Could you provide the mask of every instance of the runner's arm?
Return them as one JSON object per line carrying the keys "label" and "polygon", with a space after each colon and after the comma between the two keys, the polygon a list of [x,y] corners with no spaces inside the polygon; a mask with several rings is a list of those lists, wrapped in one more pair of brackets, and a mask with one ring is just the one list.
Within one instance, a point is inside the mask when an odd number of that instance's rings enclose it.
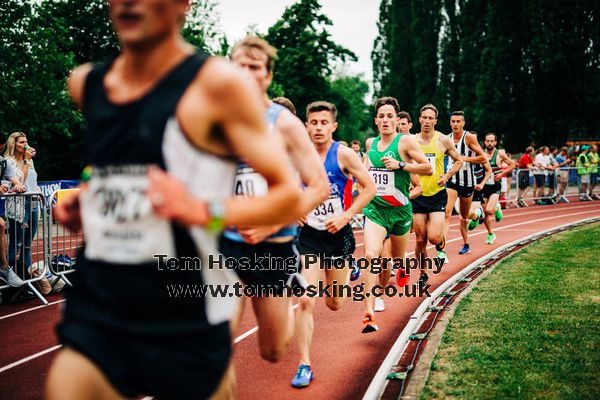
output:
{"label": "runner's arm", "polygon": [[465,139],[469,148],[476,153],[476,157],[462,157],[463,161],[468,162],[475,164],[483,164],[487,158],[484,153],[475,135],[471,133],[468,133]]}
{"label": "runner's arm", "polygon": [[301,207],[304,215],[312,210],[329,196],[330,191],[329,182],[323,163],[310,139],[305,127],[299,119],[290,112],[284,111],[280,115],[275,126],[277,131],[281,134],[286,146],[287,152],[295,168],[300,174],[301,180],[307,188],[302,192],[301,203]]}
{"label": "runner's arm", "polygon": [[455,146],[453,142],[448,136],[440,135],[440,141],[445,149],[447,154],[451,157],[454,161],[452,168],[445,173],[438,182],[438,185],[442,186],[456,174],[462,168],[463,162],[462,158],[457,151]]}
{"label": "runner's arm", "polygon": [[423,189],[420,180],[416,174],[411,174],[411,185],[412,187],[409,194],[409,199],[413,199],[422,195],[423,193]]}
{"label": "runner's arm", "polygon": [[508,168],[503,171],[501,175],[502,177],[510,175],[514,169],[515,169],[516,165],[515,161],[508,157],[508,156],[505,151],[505,150],[500,149],[502,150],[499,150],[498,155],[500,156],[501,162],[504,161],[507,165],[508,163]]}
{"label": "runner's arm", "polygon": [[[229,198],[222,205],[223,223],[227,225],[267,225],[292,222],[303,214],[299,204],[301,192],[280,136],[268,134],[259,89],[233,65],[222,59],[215,57],[208,60],[194,83],[200,99],[206,99],[205,110],[208,126],[220,126],[225,141],[232,153],[244,160],[266,179],[270,188],[266,195],[250,199],[244,198]],[[186,225],[206,225],[211,219],[207,202],[197,199],[190,194],[180,181],[157,169],[153,169],[149,175],[151,182],[148,192],[150,197],[158,191],[164,199],[158,204],[154,204],[155,211],[164,218],[173,219]],[[192,142],[199,143],[207,141],[205,130],[196,127],[195,123],[186,132]],[[197,111],[192,109],[181,111],[180,119],[192,119]]]}
{"label": "runner's arm", "polygon": [[[433,175],[433,168],[425,156],[423,152],[415,140],[410,135],[403,135],[400,140],[398,146],[398,152],[401,154],[407,155],[408,157],[404,170],[412,174],[423,175]],[[406,152],[402,152],[402,147],[403,146]]]}
{"label": "runner's arm", "polygon": [[347,147],[339,146],[340,158],[343,166],[342,170],[346,171],[357,180],[362,189],[354,200],[352,206],[344,213],[349,221],[361,210],[369,203],[376,193],[376,187],[366,167],[361,162],[359,157],[354,151]]}

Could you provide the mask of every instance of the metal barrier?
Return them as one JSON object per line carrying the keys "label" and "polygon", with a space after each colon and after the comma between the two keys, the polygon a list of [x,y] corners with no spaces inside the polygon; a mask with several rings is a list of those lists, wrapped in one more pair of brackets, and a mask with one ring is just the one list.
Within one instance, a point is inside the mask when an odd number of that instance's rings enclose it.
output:
{"label": "metal barrier", "polygon": [[[6,215],[0,230],[0,258],[5,277],[0,280],[0,293],[11,287],[17,288],[10,301],[29,296],[35,296],[46,305],[47,303],[42,293],[47,294],[51,285],[48,280],[49,264],[49,218],[48,209],[45,198],[41,193],[11,193],[0,196],[6,200]],[[13,277],[17,276],[20,281],[11,280],[12,286],[9,284],[8,273]]]}
{"label": "metal barrier", "polygon": [[[581,179],[577,172],[577,167],[563,167],[554,171],[548,171],[547,175],[535,174],[534,170],[522,169],[516,170],[517,202],[521,207],[528,206],[527,201],[532,201],[536,204],[555,204],[559,202],[563,202],[568,203],[570,197],[578,197],[582,199],[584,193],[581,193]],[[594,186],[592,191],[592,186],[588,183],[585,195],[585,201],[594,200],[594,196],[599,194]],[[532,187],[537,192],[532,196],[528,196]],[[588,179],[591,179],[591,174],[588,174]],[[541,188],[536,184],[542,183]],[[536,175],[541,177],[536,178]]]}
{"label": "metal barrier", "polygon": [[[77,253],[84,243],[83,233],[72,233],[54,220],[52,211],[61,196],[73,190],[64,189],[53,192],[50,205],[41,193],[7,194],[3,196],[6,200],[6,222],[1,223],[0,230],[0,258],[2,271],[7,264],[21,281],[12,280],[13,286],[0,275],[0,301],[2,294],[7,292],[11,287],[16,289],[16,293],[12,294],[8,301],[13,301],[30,296],[34,296],[47,305],[48,301],[43,297],[51,292],[59,292],[65,284],[72,285],[66,275],[74,271]],[[37,224],[31,222],[37,220]]]}
{"label": "metal barrier", "polygon": [[[57,278],[56,285],[66,284],[72,286],[66,275],[74,272],[77,258],[77,254],[84,244],[83,232],[74,233],[68,230],[68,229],[51,218],[52,222],[50,229],[49,257],[50,261],[49,266],[50,273]],[[52,207],[49,207],[49,216],[53,216],[52,211],[60,200],[61,195],[67,195],[80,189],[59,189],[52,194]]]}

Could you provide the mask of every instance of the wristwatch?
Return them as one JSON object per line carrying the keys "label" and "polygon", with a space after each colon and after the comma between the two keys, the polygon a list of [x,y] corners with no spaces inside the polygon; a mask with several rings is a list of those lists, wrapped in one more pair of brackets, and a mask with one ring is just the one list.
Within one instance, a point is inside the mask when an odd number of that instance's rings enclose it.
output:
{"label": "wristwatch", "polygon": [[225,214],[225,206],[223,200],[212,200],[207,203],[209,215],[209,219],[206,226],[207,230],[217,233],[222,231],[225,226],[224,220]]}
{"label": "wristwatch", "polygon": [[402,162],[399,162],[399,170],[403,170],[405,168],[406,164],[404,161],[400,161]]}

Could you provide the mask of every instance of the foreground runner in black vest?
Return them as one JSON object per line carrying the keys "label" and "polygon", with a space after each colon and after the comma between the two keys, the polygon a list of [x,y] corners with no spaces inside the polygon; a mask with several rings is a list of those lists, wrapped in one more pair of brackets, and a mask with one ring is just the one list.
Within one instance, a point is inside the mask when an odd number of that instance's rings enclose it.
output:
{"label": "foreground runner in black vest", "polygon": [[[143,394],[166,398],[208,398],[215,392],[229,361],[231,342],[228,321],[239,299],[208,292],[217,289],[232,291],[233,275],[216,261],[216,231],[226,224],[285,223],[300,216],[299,192],[281,142],[268,135],[258,92],[229,62],[199,54],[178,34],[190,2],[184,0],[126,1],[110,1],[110,17],[121,42],[122,53],[110,63],[93,67],[87,64],[74,70],[69,79],[69,90],[75,102],[82,108],[86,121],[87,160],[92,166],[91,178],[80,194],[59,206],[56,217],[70,229],[84,228],[86,244],[73,277],[74,286],[68,293],[63,319],[57,330],[64,347],[56,358],[48,376],[47,395],[49,399],[78,399],[135,397]],[[235,172],[233,157],[243,157],[266,178],[271,190],[262,198],[240,201],[229,198]]]}

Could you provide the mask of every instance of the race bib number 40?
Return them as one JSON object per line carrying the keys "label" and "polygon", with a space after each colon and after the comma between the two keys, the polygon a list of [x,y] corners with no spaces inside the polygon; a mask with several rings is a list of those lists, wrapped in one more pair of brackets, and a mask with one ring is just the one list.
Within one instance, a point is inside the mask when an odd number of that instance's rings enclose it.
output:
{"label": "race bib number 40", "polygon": [[391,171],[385,168],[379,168],[371,167],[369,170],[377,189],[376,196],[385,196],[394,195],[395,191],[395,178],[394,171]]}
{"label": "race bib number 40", "polygon": [[106,168],[98,171],[94,170],[94,174],[90,180],[88,189],[82,192],[81,199],[82,216],[86,243],[85,254],[88,259],[121,264],[136,264],[155,261],[155,254],[165,254],[171,257],[175,255],[175,247],[170,222],[155,215],[146,193],[148,182],[145,166],[121,166]]}
{"label": "race bib number 40", "polygon": [[319,230],[326,230],[325,224],[327,220],[331,219],[333,217],[338,216],[343,214],[342,202],[338,195],[330,195],[330,197],[326,200],[320,204],[309,214],[307,224],[312,227]]}
{"label": "race bib number 40", "polygon": [[234,192],[235,196],[252,197],[263,196],[267,194],[268,190],[268,184],[264,177],[258,173],[253,168],[246,166],[241,166],[237,169],[234,186]]}

